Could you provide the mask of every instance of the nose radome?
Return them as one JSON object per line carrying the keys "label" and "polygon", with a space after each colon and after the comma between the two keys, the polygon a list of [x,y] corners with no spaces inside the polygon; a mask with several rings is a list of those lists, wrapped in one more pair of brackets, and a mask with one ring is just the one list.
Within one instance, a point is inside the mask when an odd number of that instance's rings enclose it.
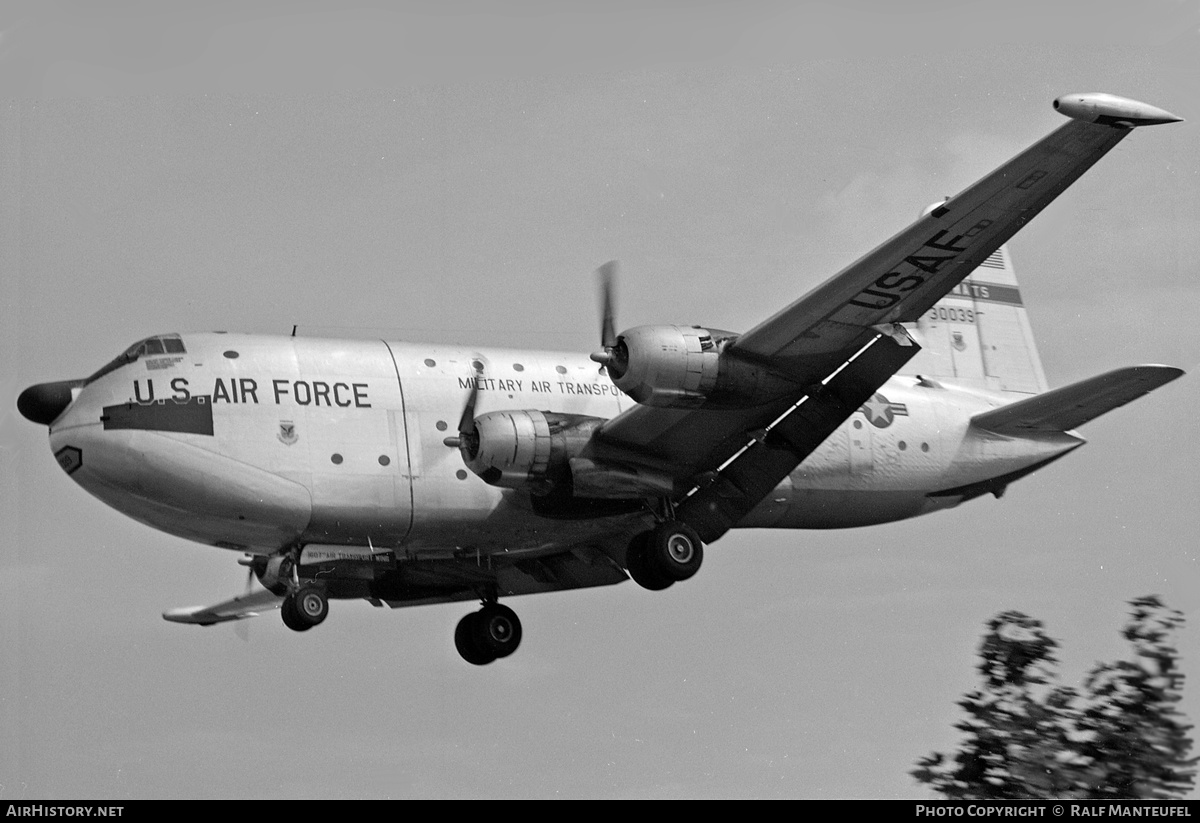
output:
{"label": "nose radome", "polygon": [[18,396],[17,407],[21,414],[30,421],[44,425],[49,425],[63,413],[73,400],[72,389],[81,387],[85,381],[80,380],[43,383],[28,387]]}

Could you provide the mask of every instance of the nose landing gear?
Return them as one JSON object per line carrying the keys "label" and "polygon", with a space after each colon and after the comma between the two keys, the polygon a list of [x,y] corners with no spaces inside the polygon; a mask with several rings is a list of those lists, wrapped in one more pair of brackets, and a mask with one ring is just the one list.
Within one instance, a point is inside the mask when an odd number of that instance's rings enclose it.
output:
{"label": "nose landing gear", "polygon": [[282,620],[287,627],[295,631],[306,631],[324,621],[329,611],[328,599],[322,590],[312,585],[304,585],[285,597],[281,606]]}

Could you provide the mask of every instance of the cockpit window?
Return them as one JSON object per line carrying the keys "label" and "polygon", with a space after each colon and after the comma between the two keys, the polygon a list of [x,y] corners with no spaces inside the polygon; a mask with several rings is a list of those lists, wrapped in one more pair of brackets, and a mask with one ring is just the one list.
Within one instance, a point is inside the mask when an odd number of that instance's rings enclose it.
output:
{"label": "cockpit window", "polygon": [[90,383],[117,369],[134,362],[143,356],[168,355],[181,355],[187,353],[179,334],[169,334],[147,338],[134,344],[87,379],[86,383]]}

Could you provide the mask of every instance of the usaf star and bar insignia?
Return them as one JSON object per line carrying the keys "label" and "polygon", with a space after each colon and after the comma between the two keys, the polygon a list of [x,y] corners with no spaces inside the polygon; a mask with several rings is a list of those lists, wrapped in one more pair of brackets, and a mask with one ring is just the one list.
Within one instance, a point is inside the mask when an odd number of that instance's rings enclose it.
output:
{"label": "usaf star and bar insignia", "polygon": [[908,416],[907,404],[890,402],[882,393],[875,393],[858,411],[862,413],[872,425],[878,428],[887,428],[892,424],[896,416]]}

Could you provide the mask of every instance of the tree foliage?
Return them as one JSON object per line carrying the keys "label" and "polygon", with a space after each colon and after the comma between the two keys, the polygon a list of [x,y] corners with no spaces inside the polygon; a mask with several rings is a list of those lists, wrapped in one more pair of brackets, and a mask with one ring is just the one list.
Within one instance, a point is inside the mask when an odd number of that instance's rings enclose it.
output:
{"label": "tree foliage", "polygon": [[955,726],[965,734],[960,750],[950,757],[937,752],[919,760],[911,775],[949,799],[1091,798],[1171,798],[1183,796],[1194,784],[1198,759],[1188,757],[1192,744],[1189,726],[1177,706],[1182,697],[1183,677],[1170,636],[1183,625],[1182,614],[1165,606],[1155,595],[1131,600],[1131,616],[1122,633],[1132,646],[1132,660],[1096,664],[1086,677],[1081,691],[1056,685],[1056,642],[1045,633],[1041,622],[1013,610],[991,619],[979,650],[981,685],[958,702],[967,716]]}

